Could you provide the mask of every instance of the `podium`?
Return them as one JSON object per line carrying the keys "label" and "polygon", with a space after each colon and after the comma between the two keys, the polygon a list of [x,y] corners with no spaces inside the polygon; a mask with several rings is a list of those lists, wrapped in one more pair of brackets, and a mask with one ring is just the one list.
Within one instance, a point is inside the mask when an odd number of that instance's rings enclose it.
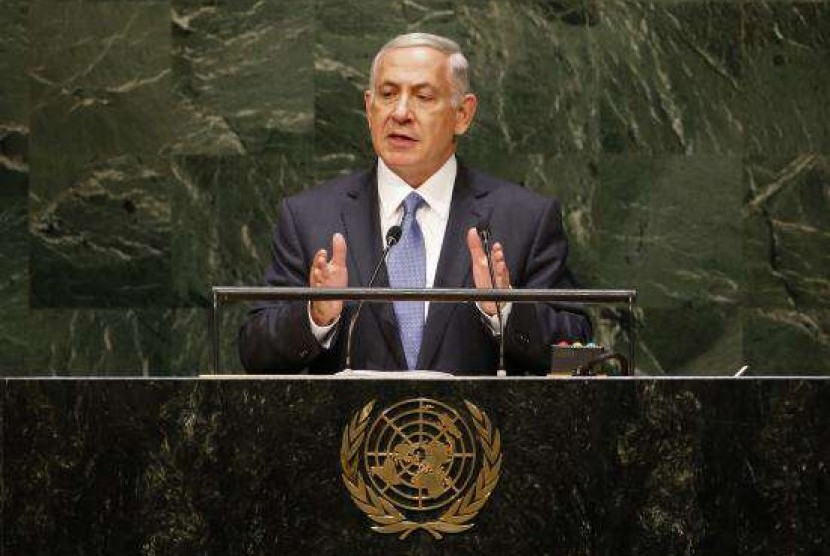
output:
{"label": "podium", "polygon": [[3,554],[766,554],[823,553],[830,545],[830,382],[820,379],[486,378],[399,380],[275,376],[225,379],[19,379],[2,381]]}

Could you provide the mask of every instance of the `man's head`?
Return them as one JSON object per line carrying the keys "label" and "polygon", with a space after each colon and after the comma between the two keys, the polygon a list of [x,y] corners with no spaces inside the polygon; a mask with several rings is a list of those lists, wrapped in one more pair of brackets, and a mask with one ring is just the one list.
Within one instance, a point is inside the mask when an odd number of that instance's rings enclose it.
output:
{"label": "man's head", "polygon": [[373,61],[370,88],[365,94],[365,106],[374,149],[389,167],[412,186],[417,187],[442,166],[456,149],[456,136],[465,133],[472,122],[477,102],[476,97],[468,92],[467,61],[456,43],[443,37],[421,33],[413,33],[396,37],[380,50]]}

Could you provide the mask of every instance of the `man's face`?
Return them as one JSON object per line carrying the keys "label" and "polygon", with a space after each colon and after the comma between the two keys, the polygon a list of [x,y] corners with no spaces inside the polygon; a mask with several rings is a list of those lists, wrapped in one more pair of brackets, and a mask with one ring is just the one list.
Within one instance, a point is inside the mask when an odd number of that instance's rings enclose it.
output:
{"label": "man's face", "polygon": [[418,187],[445,163],[456,148],[455,137],[467,131],[475,113],[476,99],[471,93],[464,96],[457,107],[452,104],[453,93],[447,55],[435,49],[427,47],[409,47],[389,50],[380,58],[376,71],[373,90],[365,93],[366,112],[374,149],[390,169],[414,187]]}

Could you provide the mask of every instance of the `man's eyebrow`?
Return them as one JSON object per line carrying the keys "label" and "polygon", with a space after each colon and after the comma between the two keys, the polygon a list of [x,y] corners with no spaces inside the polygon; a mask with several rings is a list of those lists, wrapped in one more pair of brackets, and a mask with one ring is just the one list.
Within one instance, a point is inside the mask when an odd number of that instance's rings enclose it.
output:
{"label": "man's eyebrow", "polygon": [[[430,82],[419,82],[409,86],[413,89],[427,89],[437,90],[438,88],[436,85]],[[386,80],[379,83],[378,87],[400,87],[403,85],[401,83],[390,80]]]}

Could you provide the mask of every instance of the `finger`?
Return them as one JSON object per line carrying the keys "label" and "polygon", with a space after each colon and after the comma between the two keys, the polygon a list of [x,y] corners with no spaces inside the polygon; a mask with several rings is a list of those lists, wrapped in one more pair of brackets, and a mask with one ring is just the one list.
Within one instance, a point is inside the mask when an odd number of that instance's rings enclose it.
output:
{"label": "finger", "polygon": [[501,244],[497,242],[493,247],[492,255],[494,267],[494,272],[496,276],[496,281],[499,287],[509,287],[510,285],[509,270],[507,266],[504,251]]}
{"label": "finger", "polygon": [[319,249],[316,253],[313,259],[312,266],[318,266],[327,262],[327,251],[324,249]]}
{"label": "finger", "polygon": [[346,262],[347,246],[346,241],[343,235],[339,233],[335,233],[332,238],[332,265],[342,268],[346,267]]}
{"label": "finger", "polygon": [[494,271],[496,276],[496,280],[499,287],[503,287],[509,283],[509,272],[506,265],[504,261],[499,261],[501,262],[494,263]]}
{"label": "finger", "polygon": [[473,264],[481,265],[482,264],[486,265],[486,257],[481,240],[475,228],[469,228],[467,236],[467,242]]}
{"label": "finger", "polygon": [[318,287],[322,286],[322,279],[319,270],[316,269],[312,270],[309,283],[310,283],[311,287]]}
{"label": "finger", "polygon": [[315,255],[312,262],[309,274],[309,283],[312,287],[321,285],[323,275],[327,266],[327,253],[325,249],[320,249]]}
{"label": "finger", "polygon": [[321,277],[325,277],[329,271],[329,264],[326,255],[323,255],[318,258],[315,261],[313,268]]}
{"label": "finger", "polygon": [[494,262],[494,263],[505,260],[504,253],[502,246],[499,242],[495,242],[491,250],[491,256]]}
{"label": "finger", "polygon": [[511,288],[511,282],[509,269],[505,261],[502,264],[503,267],[497,279],[501,282],[501,287],[507,288]]}

